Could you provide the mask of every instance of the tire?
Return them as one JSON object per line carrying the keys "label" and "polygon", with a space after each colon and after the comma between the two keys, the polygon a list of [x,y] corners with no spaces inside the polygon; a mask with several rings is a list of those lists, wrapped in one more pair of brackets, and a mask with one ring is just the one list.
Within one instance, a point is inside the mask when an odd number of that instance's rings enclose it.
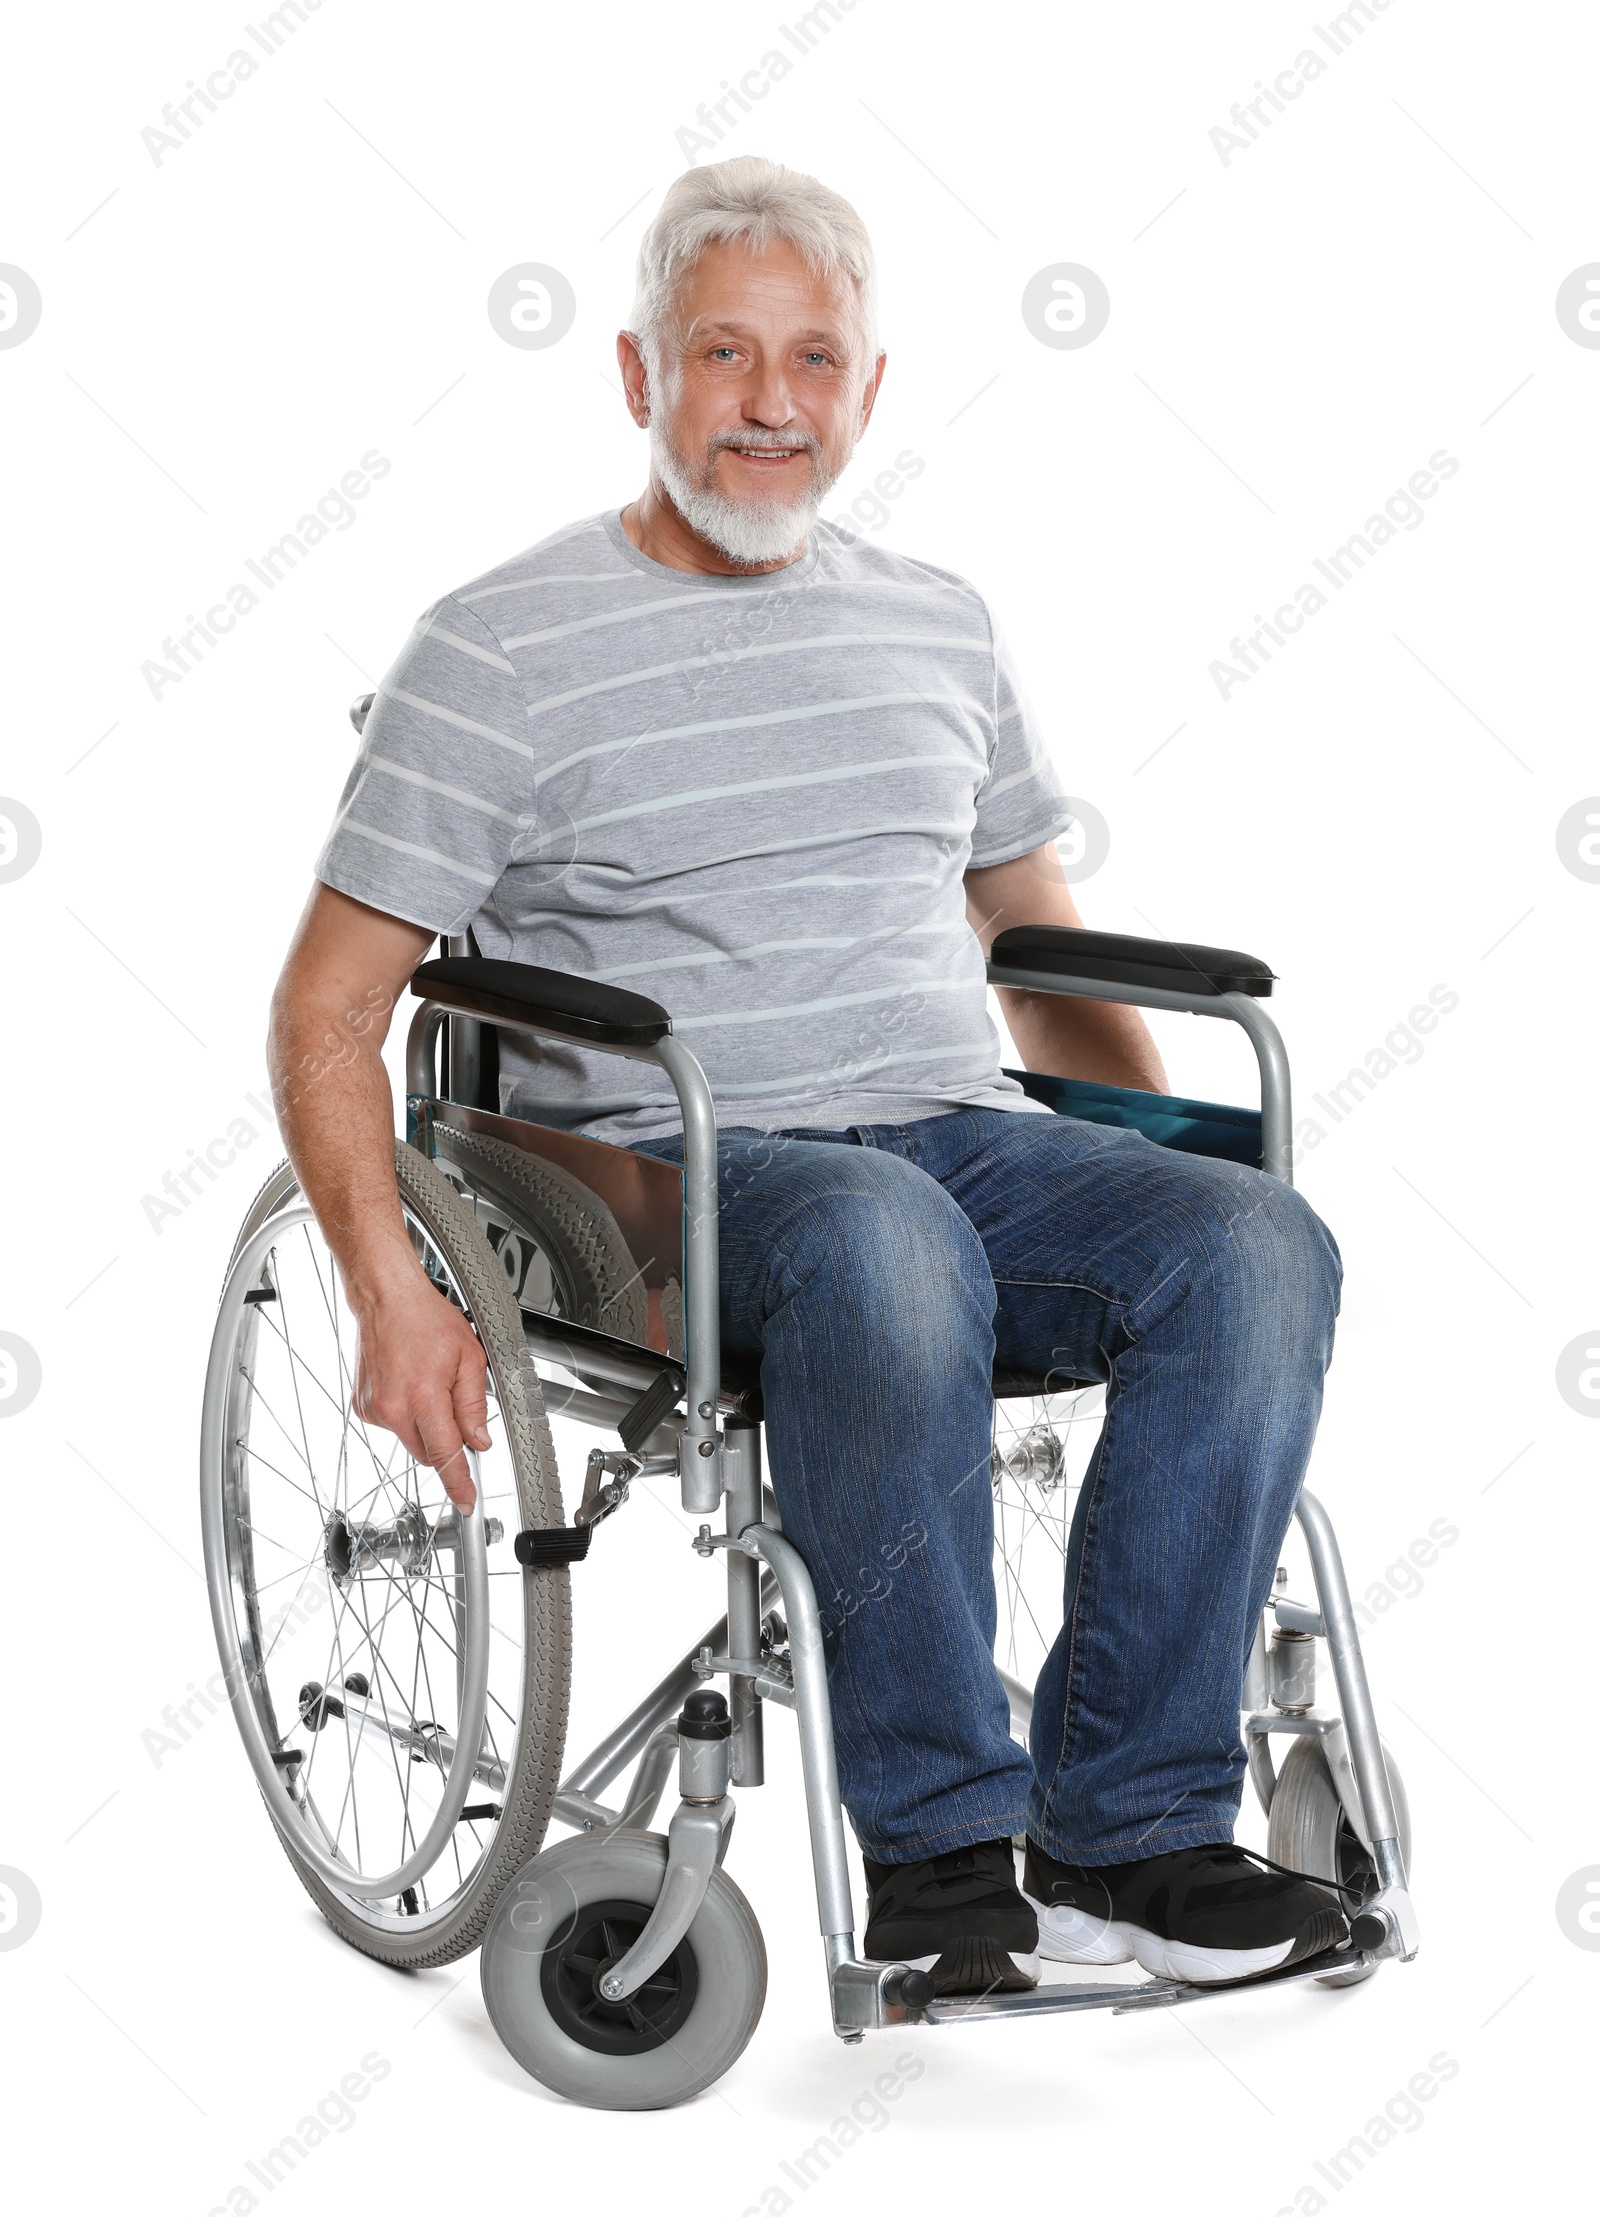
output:
{"label": "tire", "polygon": [[[1361,1904],[1378,1891],[1378,1878],[1372,1858],[1355,1833],[1342,1804],[1320,1739],[1306,1734],[1293,1740],[1274,1789],[1268,1827],[1267,1854],[1274,1860],[1305,1875],[1359,1889]],[[1411,1868],[1411,1827],[1408,1801],[1397,1765],[1385,1745],[1383,1754],[1398,1823],[1400,1849],[1408,1875]],[[1352,1985],[1373,1974],[1376,1964],[1317,1981],[1328,1986]]]}
{"label": "tire", "polygon": [[[553,1310],[568,1321],[641,1343],[648,1334],[648,1299],[638,1267],[614,1218],[595,1194],[556,1165],[497,1138],[435,1122],[432,1135],[443,1174],[466,1189],[462,1198],[472,1207],[497,1254],[509,1286],[524,1306]],[[522,1249],[531,1242],[548,1264],[549,1286]],[[518,1245],[507,1240],[505,1218],[510,1218]]]}
{"label": "tire", "polygon": [[686,1938],[630,2007],[593,2002],[588,1961],[621,1952],[643,1926],[664,1882],[668,1843],[658,1834],[617,1831],[598,1839],[572,1838],[530,1862],[503,1897],[483,1941],[480,1975],[486,2008],[500,2038],[517,2062],[545,2087],[587,2107],[614,2110],[659,2109],[687,2100],[723,2076],[743,2051],[761,2015],[766,1989],[766,1954],[755,1916],[739,1887],[719,1868]]}
{"label": "tire", "polygon": [[[489,1359],[491,1450],[480,1460],[481,1508],[502,1527],[490,1559],[492,1706],[479,1757],[498,1770],[488,1802],[472,1803],[435,1867],[394,1900],[361,1899],[325,1882],[296,1847],[296,1835],[325,1844],[342,1763],[349,1777],[338,1815],[338,1850],[364,1878],[395,1868],[372,1843],[346,1846],[344,1809],[373,1774],[359,1762],[369,1752],[395,1774],[401,1840],[426,1835],[411,1802],[445,1772],[453,1649],[463,1649],[461,1584],[447,1584],[437,1479],[381,1431],[370,1436],[348,1407],[353,1338],[330,1257],[287,1163],[271,1175],[251,1205],[229,1269],[230,1285],[250,1238],[269,1233],[250,1306],[225,1301],[207,1380],[208,1450],[202,1458],[203,1509],[227,1550],[228,1577],[213,1581],[213,1613],[227,1612],[247,1666],[235,1697],[300,1784],[333,1768],[336,1784],[319,1823],[290,1793],[273,1796],[268,1807],[292,1865],[326,1918],[352,1947],[400,1968],[450,1963],[477,1946],[505,1887],[544,1840],[560,1773],[570,1678],[570,1590],[565,1568],[519,1571],[509,1558],[515,1530],[562,1521],[555,1459],[537,1377],[527,1359],[518,1311],[497,1260],[450,1183],[413,1147],[396,1145],[396,1175],[408,1230],[437,1287],[467,1316]],[[303,1566],[292,1618],[267,1600],[286,1580],[256,1574],[257,1549],[285,1541],[267,1456],[255,1445],[257,1424],[293,1477],[280,1515],[300,1514],[286,1551]],[[412,1668],[410,1696],[383,1648],[408,1634],[417,1650],[445,1661],[423,1686]],[[380,1515],[413,1552],[381,1562],[373,1549],[340,1555],[333,1538],[376,1533]],[[279,1370],[294,1383],[301,1443],[281,1420],[266,1433],[268,1383]],[[338,1353],[330,1384],[318,1384],[313,1357],[327,1341]],[[382,1706],[383,1722],[364,1731],[350,1717]],[[362,1500],[382,1507],[356,1514],[355,1488],[371,1478]],[[272,1503],[273,1526],[256,1524],[262,1494]],[[373,1626],[368,1583],[382,1605]]]}

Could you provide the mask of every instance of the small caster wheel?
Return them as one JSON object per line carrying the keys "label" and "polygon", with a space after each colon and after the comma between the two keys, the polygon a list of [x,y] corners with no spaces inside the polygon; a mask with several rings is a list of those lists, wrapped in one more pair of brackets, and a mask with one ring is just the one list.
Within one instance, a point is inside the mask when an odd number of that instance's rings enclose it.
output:
{"label": "small caster wheel", "polygon": [[[1341,1897],[1351,1913],[1379,1890],[1373,1860],[1350,1825],[1320,1741],[1309,1735],[1294,1738],[1276,1783],[1271,1802],[1267,1849],[1269,1857],[1310,1877],[1336,1881],[1356,1891]],[[1408,1802],[1398,1766],[1385,1745],[1383,1754],[1398,1823],[1400,1848],[1408,1873],[1411,1866],[1411,1831]],[[1376,1963],[1366,1963],[1315,1981],[1328,1988],[1359,1984],[1376,1973]]]}
{"label": "small caster wheel", "polygon": [[665,1878],[668,1843],[658,1834],[612,1831],[598,1837],[569,1839],[525,1864],[498,1904],[481,1944],[481,1982],[488,2015],[507,2050],[538,2082],[584,2106],[622,2110],[663,2108],[684,2101],[722,2077],[744,2049],[760,2017],[766,1989],[766,1957],[756,1917],[739,1888],[719,1868],[689,1932],[666,1962],[626,2002],[610,2003],[599,1994],[599,1978],[633,1943],[647,1921]]}
{"label": "small caster wheel", "polygon": [[330,1719],[342,1719],[345,1713],[342,1702],[334,1695],[325,1691],[321,1684],[315,1681],[309,1681],[299,1689],[298,1710],[300,1721],[311,1732],[321,1732]]}

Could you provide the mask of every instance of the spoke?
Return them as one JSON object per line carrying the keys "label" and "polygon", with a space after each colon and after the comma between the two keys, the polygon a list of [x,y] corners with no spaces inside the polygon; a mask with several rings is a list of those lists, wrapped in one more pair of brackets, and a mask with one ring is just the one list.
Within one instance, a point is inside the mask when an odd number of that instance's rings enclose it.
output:
{"label": "spoke", "polygon": [[[324,1667],[324,1686],[325,1692],[337,1662],[341,1694],[346,1671],[342,1640],[344,1621],[352,1612],[352,1601],[363,1583],[357,1579],[352,1581],[351,1589],[342,1595],[330,1632],[330,1648],[327,1662]],[[323,1737],[320,1731],[314,1737],[312,1753],[307,1762],[305,1783],[309,1791],[311,1772]],[[354,1755],[348,1746],[349,1726],[346,1718],[347,1757],[352,1781],[354,1769]],[[369,1624],[366,1628],[367,1645],[371,1648],[371,1633]],[[359,1868],[359,1826],[357,1822],[357,1851]],[[340,1828],[342,1832],[343,1815],[341,1810]],[[350,1789],[347,1785],[346,1798],[348,1802]]]}
{"label": "spoke", "polygon": [[1041,1546],[1052,1586],[1050,1613],[1054,1611],[1065,1563],[1071,1517],[1083,1481],[1063,1477],[1047,1491],[1005,1469],[1006,1458],[1043,1431],[1054,1435],[1065,1457],[1067,1436],[1076,1424],[1098,1424],[1103,1412],[1082,1407],[1092,1388],[1063,1398],[1055,1405],[1048,1399],[997,1406],[996,1447],[1003,1469],[995,1490],[996,1540],[996,1575],[1005,1607],[1004,1639],[1010,1667],[1021,1670],[1021,1641],[1027,1627],[1047,1654],[1055,1637],[1040,1619],[1033,1590],[1042,1574],[1033,1569]]}
{"label": "spoke", "polygon": [[303,1581],[307,1575],[313,1571],[321,1559],[320,1554],[314,1554],[296,1569],[292,1569],[264,1582],[257,1582],[255,1591],[258,1598],[289,1578],[299,1576]]}
{"label": "spoke", "polygon": [[[401,1801],[400,1862],[404,1860],[417,1841],[410,1820],[411,1773],[419,1766],[410,1759],[413,1751],[408,1748],[404,1765],[400,1760],[400,1748],[391,1729],[385,1729]],[[385,1727],[391,1726],[383,1682],[387,1667],[383,1662],[369,1622],[366,1618],[366,1643],[374,1665],[372,1689],[377,1698]],[[386,1605],[379,1626],[380,1635],[388,1617],[393,1601]],[[414,1702],[410,1710],[411,1729],[417,1728]]]}
{"label": "spoke", "polygon": [[[372,1462],[380,1485],[389,1474],[379,1458],[363,1421],[355,1411],[337,1399],[303,1356],[285,1341],[285,1350],[293,1367],[298,1404],[298,1374],[303,1371],[309,1381],[339,1415],[342,1425],[340,1459],[342,1468],[347,1443],[352,1431],[359,1437]],[[334,1506],[338,1506],[338,1495],[335,1491]]]}
{"label": "spoke", "polygon": [[[343,1439],[347,1440],[352,1426],[357,1431],[379,1475],[380,1484],[386,1472],[366,1431],[364,1422],[346,1400],[342,1400],[332,1392],[304,1355],[299,1352],[288,1337],[286,1312],[282,1322],[273,1319],[272,1327],[289,1361],[296,1402],[304,1430],[304,1416],[299,1394],[299,1381],[301,1372],[339,1416],[344,1427]],[[278,1307],[286,1310],[286,1295],[280,1284]],[[310,1462],[308,1442],[306,1460],[315,1486],[315,1472]],[[343,1373],[342,1350],[336,1350],[342,1377]],[[313,1255],[312,1266],[315,1276],[316,1266]]]}
{"label": "spoke", "polygon": [[269,1318],[269,1328],[275,1332],[291,1359],[290,1378],[301,1430],[305,1464],[315,1491],[316,1487],[316,1474],[312,1463],[309,1438],[306,1428],[304,1409],[300,1397],[294,1351],[289,1342],[287,1300],[288,1296],[287,1275],[281,1267],[275,1270],[273,1279],[278,1295],[277,1303],[260,1305],[276,1312]]}
{"label": "spoke", "polygon": [[[279,1481],[300,1495],[320,1512],[320,1504],[315,1493],[301,1485],[298,1481],[272,1463],[247,1437],[241,1437],[234,1443],[240,1450],[250,1456]],[[280,1428],[284,1430],[281,1421],[268,1403],[258,1393],[253,1397]],[[295,1446],[291,1437],[288,1444]]]}
{"label": "spoke", "polygon": [[298,1548],[292,1548],[274,1538],[251,1520],[237,1517],[232,1520],[235,1531],[248,1533],[253,1540],[258,1540],[297,1561],[301,1561]]}
{"label": "spoke", "polygon": [[[251,1373],[251,1412],[259,1407],[274,1423],[294,1455],[302,1461],[315,1487],[315,1471],[307,1455],[295,1441],[293,1435],[263,1391],[257,1373]],[[242,1436],[238,1444],[264,1461],[259,1450],[249,1446]]]}
{"label": "spoke", "polygon": [[[285,1610],[283,1617],[265,1653],[261,1656],[257,1675],[264,1679],[267,1664],[290,1623],[294,1604]],[[300,1593],[304,1591],[306,1579],[303,1574],[301,1587],[297,1589],[294,1603],[298,1603]],[[306,1565],[306,1572],[310,1573],[312,1566]],[[257,1597],[263,1589],[257,1588]]]}
{"label": "spoke", "polygon": [[[329,1284],[324,1287],[319,1266],[317,1274],[318,1284],[333,1333],[347,1427],[340,1443],[338,1489],[344,1500],[346,1513],[350,1514],[348,1443],[350,1427],[356,1430],[374,1466],[378,1479],[369,1500],[382,1490],[392,1499],[395,1482],[393,1468],[394,1455],[400,1444],[395,1435],[389,1435],[389,1446],[381,1459],[364,1419],[355,1408],[355,1377],[345,1358],[334,1265],[331,1252],[328,1257]],[[412,1467],[408,1456],[402,1483]]]}

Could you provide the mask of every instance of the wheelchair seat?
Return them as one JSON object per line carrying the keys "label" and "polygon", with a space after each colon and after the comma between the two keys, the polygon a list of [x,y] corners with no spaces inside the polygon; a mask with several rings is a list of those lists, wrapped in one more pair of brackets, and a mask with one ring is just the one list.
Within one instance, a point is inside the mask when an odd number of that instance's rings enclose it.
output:
{"label": "wheelchair seat", "polygon": [[[619,1387],[641,1394],[675,1371],[681,1380],[681,1367],[669,1353],[556,1317],[545,1317],[523,1310],[523,1330],[531,1352],[571,1371],[584,1385],[612,1391]],[[724,1344],[721,1350],[722,1412],[755,1423],[763,1420],[759,1360]],[[1100,1382],[1054,1373],[1048,1378],[997,1366],[992,1374],[995,1399],[1033,1399],[1073,1391]]]}

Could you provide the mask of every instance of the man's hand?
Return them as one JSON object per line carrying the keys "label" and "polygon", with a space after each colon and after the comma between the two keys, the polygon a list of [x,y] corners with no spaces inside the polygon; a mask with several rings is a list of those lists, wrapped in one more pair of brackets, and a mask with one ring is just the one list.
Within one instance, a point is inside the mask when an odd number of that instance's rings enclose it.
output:
{"label": "man's hand", "polygon": [[393,1431],[413,1458],[437,1469],[452,1501],[466,1514],[473,1506],[474,1490],[464,1448],[487,1450],[486,1356],[463,1316],[433,1288],[410,1245],[395,1177],[394,1107],[381,1050],[393,1010],[433,936],[426,928],[383,914],[320,884],[313,891],[274,997],[268,1054],[280,1124],[297,1175],[332,1251],[360,1333],[354,1408],[359,1417]]}
{"label": "man's hand", "polygon": [[[1161,1058],[1138,1008],[1048,993],[1031,993],[1002,986],[996,990],[1014,1041],[1029,1071],[1160,1093],[1170,1092]],[[1032,925],[1083,928],[1053,842],[1006,863],[968,871],[965,876],[969,922],[987,957],[998,934],[1013,926]]]}
{"label": "man's hand", "polygon": [[375,1299],[364,1300],[358,1312],[359,1340],[354,1409],[362,1419],[392,1431],[415,1460],[436,1469],[449,1496],[465,1516],[473,1509],[475,1494],[464,1447],[483,1452],[492,1444],[487,1427],[486,1360],[482,1347],[461,1313],[418,1270]]}

